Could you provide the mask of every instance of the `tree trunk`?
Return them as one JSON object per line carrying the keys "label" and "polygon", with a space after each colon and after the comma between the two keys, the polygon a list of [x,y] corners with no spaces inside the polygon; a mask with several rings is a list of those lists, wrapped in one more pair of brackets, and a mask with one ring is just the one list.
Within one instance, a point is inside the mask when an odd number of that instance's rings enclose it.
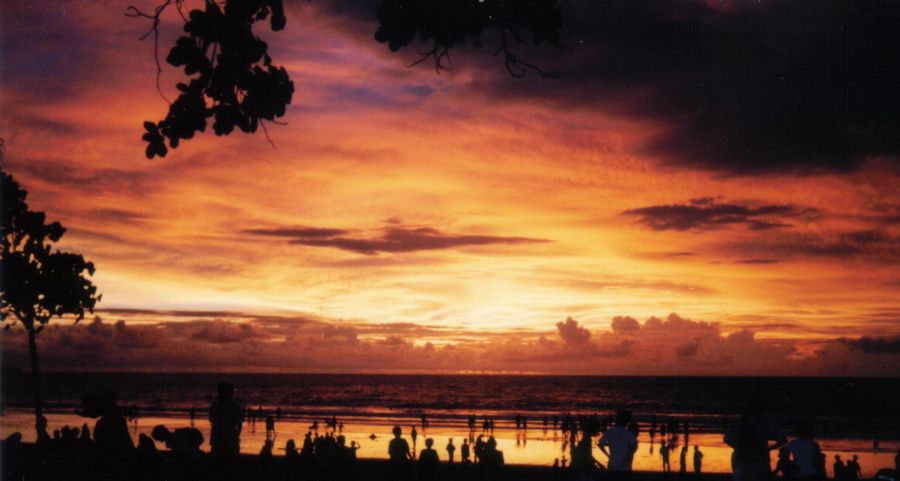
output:
{"label": "tree trunk", "polygon": [[29,341],[30,359],[31,369],[34,386],[33,392],[35,413],[36,426],[39,432],[43,415],[41,391],[41,382],[38,364],[38,358],[36,342],[36,333],[34,328],[27,329]]}

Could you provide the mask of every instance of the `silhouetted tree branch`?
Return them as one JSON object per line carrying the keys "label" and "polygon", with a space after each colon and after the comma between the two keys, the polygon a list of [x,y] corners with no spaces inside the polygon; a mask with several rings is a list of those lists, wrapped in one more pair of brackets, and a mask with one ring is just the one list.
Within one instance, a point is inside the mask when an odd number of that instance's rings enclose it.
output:
{"label": "silhouetted tree branch", "polygon": [[[159,84],[162,65],[159,59],[159,27],[162,15],[173,5],[184,21],[185,35],[178,38],[166,57],[166,63],[182,68],[190,80],[176,85],[181,94],[170,106],[166,117],[160,122],[145,121],[146,157],[165,156],[170,148],[206,129],[208,120],[212,118],[215,135],[228,135],[237,127],[244,132],[253,133],[261,126],[271,145],[263,120],[278,123],[276,119],[285,115],[286,106],[292,101],[294,85],[285,69],[273,64],[267,50],[268,46],[252,32],[255,22],[268,20],[273,31],[284,29],[286,22],[282,0],[204,0],[204,9],[195,9],[184,15],[184,0],[165,0],[151,12],[144,12],[131,5],[126,12],[127,16],[151,20],[151,27],[141,38],[154,37],[154,54],[157,67],[157,89],[165,99]],[[436,73],[450,66],[449,51],[455,46],[469,42],[476,47],[482,46],[481,36],[486,29],[497,29],[500,34],[500,45],[494,55],[503,55],[505,68],[513,77],[523,77],[530,71],[544,78],[555,76],[532,64],[519,60],[512,51],[510,36],[518,46],[525,43],[520,34],[529,33],[532,45],[547,43],[558,46],[562,12],[554,0],[381,0],[375,11],[379,24],[374,38],[395,52],[413,43],[423,43],[430,46],[411,67],[433,58]]]}

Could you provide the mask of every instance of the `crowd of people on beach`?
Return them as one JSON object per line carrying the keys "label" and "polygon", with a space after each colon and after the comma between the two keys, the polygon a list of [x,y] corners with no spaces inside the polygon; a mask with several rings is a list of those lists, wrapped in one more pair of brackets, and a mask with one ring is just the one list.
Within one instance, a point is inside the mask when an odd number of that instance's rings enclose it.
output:
{"label": "crowd of people on beach", "polygon": [[[172,430],[164,425],[155,426],[149,435],[139,433],[136,446],[129,432],[129,425],[137,422],[137,409],[119,407],[112,392],[85,394],[79,415],[97,420],[92,430],[86,423],[79,427],[66,426],[49,434],[46,417],[38,416],[35,444],[23,443],[21,433],[13,433],[2,442],[3,480],[194,481],[212,480],[307,481],[348,481],[371,477],[371,473],[358,473],[357,452],[360,446],[343,435],[344,425],[334,416],[323,419],[324,433],[319,433],[319,420],[314,420],[299,447],[293,438],[285,441],[283,458],[275,461],[275,419],[281,417],[280,408],[273,415],[244,407],[235,397],[235,388],[227,382],[217,385],[217,399],[209,406],[209,453],[203,452],[204,434],[194,426],[195,409],[190,410],[191,426]],[[819,481],[827,479],[825,455],[813,437],[812,425],[807,422],[796,427],[791,440],[765,424],[759,407],[743,411],[739,422],[725,430],[724,443],[733,449],[731,461],[734,481]],[[620,481],[629,477],[637,450],[639,425],[628,411],[621,410],[613,417],[592,415],[543,417],[541,424],[545,432],[550,427],[563,433],[563,456],[552,461],[553,479]],[[392,481],[437,481],[448,468],[460,470],[463,478],[502,479],[504,456],[494,436],[495,418],[486,415],[476,438],[477,417],[468,417],[469,435],[457,446],[451,437],[444,448],[446,463],[435,447],[435,440],[428,436],[416,457],[417,427],[411,426],[412,449],[400,426],[392,428],[393,438],[388,442],[386,476]],[[678,456],[681,477],[688,475],[688,455],[692,458],[693,476],[703,473],[703,453],[697,444],[689,454],[690,423],[671,421],[658,424],[654,416],[648,429],[651,441],[660,433],[659,455],[663,473],[670,473],[678,433],[685,439]],[[258,457],[241,459],[241,434],[245,421],[255,427],[256,418],[265,419],[266,437]],[[833,467],[834,481],[857,481],[863,477],[858,455],[845,461],[835,454]],[[897,481],[898,465],[874,475],[880,481]],[[528,418],[517,414],[514,419],[517,434],[528,429]],[[595,437],[605,463],[594,458],[593,444]],[[424,433],[431,422],[423,413],[420,425]],[[772,451],[779,452],[774,469],[769,465]],[[457,448],[461,454],[456,463]]]}

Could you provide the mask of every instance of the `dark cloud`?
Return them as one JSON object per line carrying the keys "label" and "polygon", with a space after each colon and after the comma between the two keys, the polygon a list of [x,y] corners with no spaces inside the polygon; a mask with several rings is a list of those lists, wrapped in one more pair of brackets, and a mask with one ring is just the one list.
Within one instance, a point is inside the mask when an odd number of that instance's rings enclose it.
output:
{"label": "dark cloud", "polygon": [[676,348],[676,353],[679,358],[686,358],[695,356],[698,352],[700,348],[701,342],[701,338],[697,337],[679,344]]}
{"label": "dark cloud", "polygon": [[894,164],[900,151],[900,137],[893,134],[900,128],[900,51],[894,47],[896,27],[900,22],[900,3],[871,0],[858,2],[820,1],[723,3],[694,1],[658,2],[634,2],[626,0],[602,0],[594,2],[567,2],[563,7],[564,48],[559,52],[548,48],[518,54],[559,73],[559,79],[512,81],[498,74],[491,83],[481,75],[472,87],[495,97],[517,97],[598,109],[662,121],[669,127],[647,147],[646,152],[670,164],[743,175],[765,172],[799,172],[846,171],[859,167],[869,157],[888,157]]}
{"label": "dark cloud", "polygon": [[637,217],[642,224],[654,230],[713,230],[733,226],[741,226],[754,230],[764,230],[791,226],[786,221],[793,219],[814,217],[819,213],[815,209],[799,207],[789,204],[752,206],[733,203],[717,203],[711,199],[692,199],[689,204],[680,204],[658,205],[628,210],[621,214]]}
{"label": "dark cloud", "polygon": [[197,329],[192,332],[190,339],[200,342],[219,344],[229,344],[238,343],[262,336],[251,324],[222,321],[202,322]]}
{"label": "dark cloud", "polygon": [[252,229],[241,231],[249,234],[290,238],[289,243],[318,247],[330,247],[366,255],[376,255],[380,253],[399,253],[429,250],[451,249],[460,247],[502,244],[525,244],[550,242],[545,239],[483,235],[451,234],[429,227],[418,227],[390,226],[368,235],[364,233],[356,234],[348,230],[305,227],[296,228]]}
{"label": "dark cloud", "polygon": [[741,264],[766,265],[778,263],[782,261],[777,259],[765,258],[756,258],[752,259],[743,259],[734,261],[734,263]]}
{"label": "dark cloud", "polygon": [[640,325],[638,321],[632,317],[628,316],[615,316],[612,320],[611,327],[612,331],[617,334],[636,332],[640,330]]}
{"label": "dark cloud", "polygon": [[159,183],[159,179],[150,172],[145,170],[131,170],[106,168],[82,169],[64,161],[41,159],[29,159],[10,162],[10,169],[21,175],[50,184],[76,186],[81,191],[86,191],[90,193],[116,193],[127,192],[132,195],[142,195],[147,193]]}
{"label": "dark cloud", "polygon": [[[184,313],[178,321],[131,322],[132,317],[109,324],[97,318],[92,322],[80,323],[53,322],[39,335],[43,366],[53,370],[107,370],[287,372],[526,372],[595,374],[599,373],[747,375],[788,374],[892,375],[893,358],[900,354],[900,338],[894,337],[815,341],[823,348],[807,357],[798,357],[797,340],[758,339],[746,329],[723,335],[718,324],[690,320],[673,313],[663,319],[652,317],[641,323],[626,315],[614,318],[611,328],[592,332],[571,317],[546,327],[557,329],[554,337],[549,329],[525,332],[509,331],[486,332],[404,323],[374,325],[336,321],[312,321],[299,316],[248,316],[240,312],[217,319]],[[28,342],[23,329],[18,326],[0,335],[3,365],[23,367],[28,365]],[[171,317],[171,312],[136,312],[134,318],[142,319]]]}
{"label": "dark cloud", "polygon": [[739,254],[767,256],[763,259],[769,259],[775,256],[781,259],[794,258],[850,258],[892,263],[900,262],[900,238],[878,229],[868,229],[856,231],[827,233],[795,233],[776,236],[763,236],[748,241],[731,244],[725,249]]}
{"label": "dark cloud", "polygon": [[127,210],[112,208],[105,208],[103,209],[93,209],[88,212],[88,217],[100,221],[107,221],[127,223],[138,223],[147,220],[149,217],[145,214]]}
{"label": "dark cloud", "polygon": [[840,342],[853,348],[869,354],[896,354],[900,353],[900,337],[887,338],[883,337],[868,337],[864,336],[858,339],[841,339]]}
{"label": "dark cloud", "polygon": [[358,330],[351,326],[338,326],[328,325],[323,328],[322,336],[327,340],[338,339],[342,339],[347,342],[354,343],[358,341]]}
{"label": "dark cloud", "polygon": [[576,348],[590,345],[590,341],[591,335],[590,331],[583,327],[578,325],[578,321],[574,320],[572,317],[568,317],[565,321],[557,322],[556,325],[559,335],[565,344]]}
{"label": "dark cloud", "polygon": [[262,229],[247,229],[242,231],[242,233],[254,235],[265,236],[293,238],[329,238],[346,234],[350,232],[343,229],[326,228],[306,227],[298,226],[300,227],[284,228]]}

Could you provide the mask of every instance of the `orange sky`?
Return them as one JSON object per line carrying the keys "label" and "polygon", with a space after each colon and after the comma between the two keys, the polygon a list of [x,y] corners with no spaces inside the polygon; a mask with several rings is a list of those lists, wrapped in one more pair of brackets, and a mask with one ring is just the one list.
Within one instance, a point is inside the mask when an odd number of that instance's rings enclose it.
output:
{"label": "orange sky", "polygon": [[[69,228],[62,244],[96,262],[95,282],[103,293],[100,325],[50,329],[46,342],[61,352],[71,345],[91,346],[92,334],[121,343],[117,353],[81,358],[85,368],[204,369],[511,371],[633,374],[896,374],[900,328],[899,172],[890,158],[871,156],[854,168],[806,172],[741,173],[673,163],[653,147],[659,136],[676,128],[669,117],[629,108],[629,88],[609,102],[557,102],[553,93],[571,88],[566,79],[510,78],[488,53],[463,52],[453,58],[453,68],[438,75],[426,65],[406,69],[415,52],[391,53],[370,38],[374,23],[339,15],[314,3],[292,7],[285,32],[265,34],[276,61],[285,64],[297,88],[284,126],[269,126],[275,149],[261,135],[199,136],[160,159],[146,160],[140,138],[142,121],[161,117],[167,106],[156,92],[151,43],[137,41],[146,24],[123,16],[125,6],[96,2],[48,5],[3,0],[3,68],[0,92],[0,131],[6,146],[5,168],[29,191],[29,203]],[[213,342],[215,355],[192,362],[185,347],[161,347],[153,336],[179,322],[192,325],[172,339]],[[18,361],[21,332],[2,336],[8,362]],[[163,90],[172,97],[178,72],[170,66],[163,75]],[[547,91],[545,98],[496,93],[525,87]],[[226,333],[245,325],[244,337],[211,340],[204,332]],[[66,367],[68,358],[51,350],[45,351],[49,366]],[[402,360],[418,356],[430,361],[412,369]],[[636,318],[625,327],[612,325],[615,315]],[[163,46],[176,32],[175,25],[165,24]],[[183,362],[154,361],[154,352]],[[245,363],[236,351],[257,359]]]}

